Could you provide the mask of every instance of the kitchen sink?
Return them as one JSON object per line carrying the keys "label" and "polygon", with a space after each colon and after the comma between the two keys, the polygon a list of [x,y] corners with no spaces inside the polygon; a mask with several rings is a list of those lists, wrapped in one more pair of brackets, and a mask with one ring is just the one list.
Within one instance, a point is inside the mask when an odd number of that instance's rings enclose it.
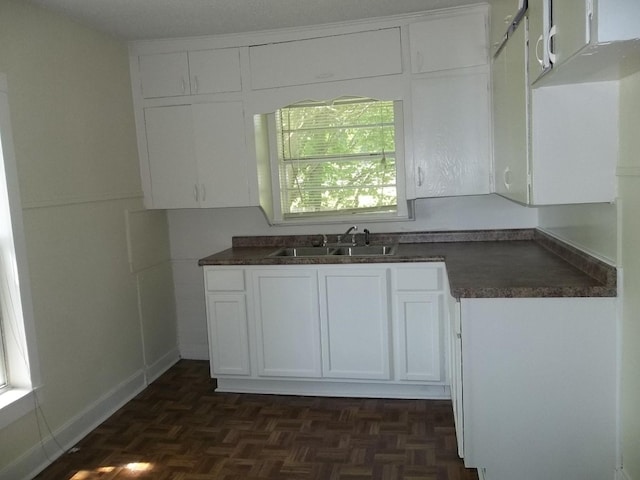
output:
{"label": "kitchen sink", "polygon": [[282,248],[270,254],[270,256],[285,257],[306,257],[325,256],[334,254],[336,248],[322,247],[290,247],[286,248]]}
{"label": "kitchen sink", "polygon": [[369,246],[354,246],[332,247],[287,247],[279,249],[269,255],[273,257],[307,257],[342,256],[384,256],[395,255],[397,250],[397,245],[371,245]]}
{"label": "kitchen sink", "polygon": [[371,245],[367,246],[355,246],[341,247],[336,250],[335,255],[358,256],[380,256],[395,255],[397,250],[397,245]]}

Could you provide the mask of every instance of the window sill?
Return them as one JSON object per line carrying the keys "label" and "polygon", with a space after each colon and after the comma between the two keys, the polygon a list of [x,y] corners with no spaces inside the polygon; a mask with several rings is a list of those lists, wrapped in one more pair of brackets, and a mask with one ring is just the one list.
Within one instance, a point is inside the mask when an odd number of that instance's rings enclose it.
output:
{"label": "window sill", "polygon": [[22,389],[14,388],[0,393],[0,429],[4,428],[35,409],[35,404],[33,396],[35,392],[31,389]]}

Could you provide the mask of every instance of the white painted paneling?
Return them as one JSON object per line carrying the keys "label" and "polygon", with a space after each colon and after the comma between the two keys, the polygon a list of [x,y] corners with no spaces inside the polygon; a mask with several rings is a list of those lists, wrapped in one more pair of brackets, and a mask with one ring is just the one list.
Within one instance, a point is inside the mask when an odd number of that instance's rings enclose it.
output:
{"label": "white painted paneling", "polygon": [[127,210],[126,214],[129,261],[132,272],[136,272],[170,260],[170,251],[168,233],[168,225],[165,211],[157,210]]}
{"label": "white painted paneling", "polygon": [[165,262],[140,272],[136,276],[138,286],[144,359],[145,366],[149,367],[164,357],[168,352],[175,351],[176,355],[174,361],[178,361],[177,352],[177,336],[176,313],[171,263]]}

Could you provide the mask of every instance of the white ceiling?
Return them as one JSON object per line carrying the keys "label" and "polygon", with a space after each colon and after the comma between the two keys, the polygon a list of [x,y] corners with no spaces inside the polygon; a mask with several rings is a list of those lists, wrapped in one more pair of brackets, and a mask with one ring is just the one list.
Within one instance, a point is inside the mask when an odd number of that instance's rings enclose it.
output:
{"label": "white ceiling", "polygon": [[32,3],[61,13],[78,21],[125,40],[133,40],[236,33],[312,25],[409,13],[456,6],[483,3],[487,0],[27,0]]}

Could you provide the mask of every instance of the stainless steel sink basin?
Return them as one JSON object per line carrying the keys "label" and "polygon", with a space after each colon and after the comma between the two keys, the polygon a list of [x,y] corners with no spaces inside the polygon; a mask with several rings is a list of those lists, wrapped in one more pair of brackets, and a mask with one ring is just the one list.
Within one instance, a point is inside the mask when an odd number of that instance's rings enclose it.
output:
{"label": "stainless steel sink basin", "polygon": [[335,255],[358,256],[380,256],[395,255],[397,250],[397,245],[371,245],[367,246],[355,246],[341,247],[336,250]]}
{"label": "stainless steel sink basin", "polygon": [[291,247],[287,248],[282,248],[270,254],[270,256],[287,257],[306,257],[325,256],[334,254],[336,248],[322,247]]}

